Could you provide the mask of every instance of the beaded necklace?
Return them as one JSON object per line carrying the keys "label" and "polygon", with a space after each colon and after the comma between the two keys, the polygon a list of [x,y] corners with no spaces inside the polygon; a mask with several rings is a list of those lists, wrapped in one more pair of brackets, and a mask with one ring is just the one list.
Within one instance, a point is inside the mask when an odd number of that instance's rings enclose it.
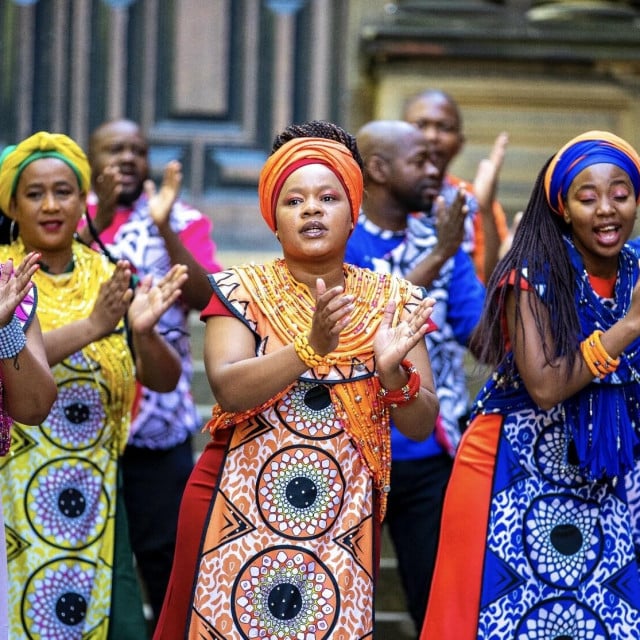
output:
{"label": "beaded necklace", "polygon": [[[347,325],[341,332],[338,347],[324,359],[328,365],[344,364],[350,362],[356,357],[369,359],[373,354],[372,337],[378,329],[387,301],[391,298],[407,301],[411,296],[412,286],[406,281],[394,278],[387,274],[377,274],[344,263],[345,293],[354,296],[354,309]],[[285,344],[291,343],[298,334],[308,332],[311,328],[313,314],[315,310],[315,302],[308,287],[293,279],[283,258],[266,264],[234,269],[242,282],[252,294],[261,311],[267,316],[278,338]],[[399,307],[396,311],[395,323],[399,312]]]}
{"label": "beaded necklace", "polygon": [[[379,382],[377,376],[365,376],[328,385],[333,405],[345,431],[353,443],[372,478],[374,488],[380,492],[380,519],[384,517],[390,484],[391,455],[389,411],[378,398]],[[405,306],[413,296],[414,288],[408,281],[344,264],[345,292],[355,297],[355,307],[348,324],[341,333],[337,349],[325,357],[323,366],[318,368],[318,374],[327,375],[329,366],[351,366],[354,362],[363,363],[373,359],[373,339],[382,319],[385,306],[391,298],[398,302],[394,324]],[[278,339],[285,345],[293,343],[295,336],[310,331],[315,302],[308,288],[293,279],[284,260],[279,259],[267,264],[237,267],[230,270],[240,281],[245,290],[265,316]],[[264,411],[289,391],[294,383],[260,406],[240,413],[223,412],[218,405],[213,408],[211,421],[204,427],[212,432],[220,428],[231,427]]]}
{"label": "beaded necklace", "polygon": [[[114,268],[104,256],[74,240],[72,250],[74,267],[70,272],[58,275],[47,274],[41,269],[34,274],[33,281],[38,291],[38,307],[37,314],[44,332],[64,326],[69,323],[89,316],[95,304],[101,284],[109,278]],[[88,345],[80,350],[95,376],[95,371],[99,369],[104,379],[103,385],[96,380],[96,388],[100,391],[114,427],[114,445],[119,451],[123,451],[127,438],[135,386],[133,362],[121,321],[116,331],[105,337]],[[1,255],[12,257],[16,265],[25,257],[26,251],[23,241],[19,238],[10,245],[2,248]]]}

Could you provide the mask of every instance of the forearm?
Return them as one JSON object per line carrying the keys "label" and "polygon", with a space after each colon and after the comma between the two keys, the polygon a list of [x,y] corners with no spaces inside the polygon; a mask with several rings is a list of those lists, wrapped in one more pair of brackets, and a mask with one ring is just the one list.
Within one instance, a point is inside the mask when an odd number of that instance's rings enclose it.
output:
{"label": "forearm", "polygon": [[425,258],[418,263],[405,277],[409,281],[418,286],[429,288],[434,280],[437,278],[446,260],[450,258],[452,254],[442,251],[437,247]]}
{"label": "forearm", "polygon": [[88,318],[85,318],[54,329],[44,332],[43,337],[46,355],[49,366],[53,366],[60,363],[66,358],[106,335]]}
{"label": "forearm", "polygon": [[57,387],[46,359],[40,328],[35,320],[26,331],[27,344],[15,358],[4,359],[0,360],[0,369],[3,382],[3,394],[4,407],[12,418],[25,424],[32,425],[40,424],[48,415],[57,394]]}
{"label": "forearm", "polygon": [[172,265],[183,264],[188,267],[188,277],[182,288],[182,297],[191,308],[198,310],[204,309],[208,303],[211,295],[211,289],[207,279],[208,275],[206,271],[182,243],[180,237],[166,224],[159,229]]}
{"label": "forearm", "polygon": [[[549,409],[577,393],[593,381],[594,375],[587,364],[580,349],[576,355],[573,367],[569,368],[567,358],[558,358],[550,364],[546,364],[536,373],[530,374],[527,370],[525,364],[523,378],[528,391],[536,403],[544,409]],[[613,359],[620,357],[626,347],[634,341],[640,334],[634,323],[623,318],[601,335],[602,344],[609,356]]]}
{"label": "forearm", "polygon": [[179,380],[182,370],[181,362],[178,354],[174,348],[155,331],[142,333],[132,332],[132,342],[136,360],[136,376],[139,382],[149,389],[159,392],[168,392],[174,390]]}
{"label": "forearm", "polygon": [[271,353],[260,357],[249,358],[236,362],[218,366],[212,371],[205,358],[205,366],[212,391],[216,400],[225,411],[238,412],[258,407],[296,381],[309,367],[300,359],[292,344]]}
{"label": "forearm", "polygon": [[433,431],[439,410],[439,403],[436,395],[434,391],[421,385],[418,397],[406,404],[391,409],[391,417],[397,429],[404,435],[413,440],[420,441],[426,439]]}
{"label": "forearm", "polygon": [[501,240],[492,207],[486,210],[483,207],[480,212],[484,239],[484,283],[488,281],[498,261],[501,244]]}

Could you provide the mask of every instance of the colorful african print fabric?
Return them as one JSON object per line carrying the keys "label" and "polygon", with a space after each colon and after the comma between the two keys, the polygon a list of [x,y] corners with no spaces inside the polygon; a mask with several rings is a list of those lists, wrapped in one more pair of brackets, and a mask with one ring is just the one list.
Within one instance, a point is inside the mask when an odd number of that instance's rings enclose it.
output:
{"label": "colorful african print fabric", "polygon": [[[9,639],[8,605],[8,579],[6,554],[4,550],[0,556],[0,640]],[[36,303],[37,295],[34,288],[23,300],[14,313],[26,332],[36,313]],[[2,407],[0,411],[0,455],[6,455],[10,448],[13,420]],[[6,544],[1,501],[0,504],[0,549],[5,549]],[[0,379],[0,390],[2,389],[2,383]],[[0,392],[0,398],[4,397]]]}
{"label": "colorful african print fabric", "polygon": [[[140,400],[136,405],[132,422],[129,443],[137,447],[153,449],[168,449],[184,442],[202,426],[191,390],[193,375],[193,366],[188,323],[189,309],[182,300],[178,300],[161,317],[156,328],[180,355],[182,371],[177,387],[172,391],[161,393],[139,386]],[[147,196],[143,195],[133,204],[131,209],[118,208],[111,225],[99,235],[114,258],[128,260],[141,278],[151,273],[155,282],[171,269],[171,260],[164,241],[150,215]],[[199,211],[178,200],[173,206],[170,216],[171,229],[180,236],[181,242],[209,273],[219,271],[222,267],[214,260],[215,246],[211,237],[212,223]],[[93,218],[97,209],[97,199],[92,192],[88,199],[88,212]]]}
{"label": "colorful african print fabric", "polygon": [[[107,638],[111,600],[116,494],[117,459],[126,442],[134,389],[133,363],[122,326],[120,330],[70,356],[52,368],[58,387],[58,397],[47,419],[37,427],[14,424],[10,455],[0,460],[0,480],[5,521],[10,589],[9,602],[11,637],[20,639],[79,640],[84,637],[99,640]],[[38,271],[34,277],[38,293],[38,315],[44,332],[88,316],[93,308],[100,285],[110,277],[113,268],[102,255],[75,243],[73,272],[55,276]],[[10,246],[0,247],[0,261],[12,256],[17,265],[25,251],[20,241]]]}
{"label": "colorful african print fabric", "polygon": [[[310,370],[272,403],[234,427],[203,540],[187,637],[233,640],[257,638],[371,639],[373,631],[374,585],[377,562],[374,548],[380,525],[378,492],[374,490],[375,476],[362,453],[363,444],[354,442],[335,396],[338,387],[373,379],[372,340],[375,326],[365,321],[359,331],[362,352],[370,355],[332,364],[326,371]],[[282,348],[284,339],[276,327],[279,321],[260,307],[260,295],[231,269],[211,277],[218,296],[255,335],[257,356]],[[407,298],[395,297],[401,308],[416,303],[423,294],[406,282]],[[397,279],[350,267],[349,272],[383,284]],[[364,394],[353,399],[371,414],[374,400]],[[374,307],[386,304],[389,292],[371,298]],[[303,322],[297,330],[307,331]]]}
{"label": "colorful african print fabric", "polygon": [[[562,638],[577,640],[630,640],[640,637],[640,467],[638,404],[640,391],[637,374],[640,346],[637,340],[624,351],[625,364],[603,381],[595,380],[579,393],[546,412],[532,402],[518,373],[502,367],[492,376],[476,399],[475,414],[459,448],[446,496],[437,563],[421,640],[542,640]],[[575,248],[567,243],[577,274],[576,298],[583,338],[596,328],[605,330],[627,311],[638,274],[637,260],[630,252],[622,251],[614,299],[601,299],[593,291]],[[593,461],[602,459],[594,449],[615,449],[616,436],[599,439],[598,433],[612,428],[619,433],[618,456],[621,442],[629,438],[635,446],[630,467],[619,466],[619,475],[595,475]],[[544,300],[544,287],[535,287]],[[616,407],[611,418],[608,403]]]}

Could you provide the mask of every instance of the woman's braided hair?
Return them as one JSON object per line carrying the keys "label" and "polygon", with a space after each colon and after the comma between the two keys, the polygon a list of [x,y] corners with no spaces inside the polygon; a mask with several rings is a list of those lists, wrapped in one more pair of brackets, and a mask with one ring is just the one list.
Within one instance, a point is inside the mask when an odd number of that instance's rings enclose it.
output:
{"label": "woman's braided hair", "polygon": [[361,170],[364,172],[364,164],[358,149],[355,136],[333,123],[319,120],[315,120],[300,124],[293,124],[288,126],[274,138],[271,152],[274,152],[286,143],[293,139],[305,137],[312,137],[333,140],[342,144],[348,148]]}
{"label": "woman's braided hair", "polygon": [[[523,285],[519,275],[526,271],[530,283],[544,284],[544,309],[530,296],[529,301],[542,343],[546,359],[549,363],[559,356],[565,356],[571,367],[577,355],[580,324],[574,294],[577,277],[562,236],[570,236],[570,227],[562,217],[552,212],[546,199],[544,188],[544,175],[551,159],[549,159],[539,174],[510,249],[496,267],[487,285],[487,291],[482,316],[471,340],[472,348],[482,363],[495,366],[503,362],[507,354],[504,332],[504,311],[509,287],[504,285],[514,279],[512,288],[516,303],[516,335],[509,336],[512,346],[522,333],[518,328],[522,326],[521,310]],[[546,330],[547,325],[550,331],[551,345]]]}

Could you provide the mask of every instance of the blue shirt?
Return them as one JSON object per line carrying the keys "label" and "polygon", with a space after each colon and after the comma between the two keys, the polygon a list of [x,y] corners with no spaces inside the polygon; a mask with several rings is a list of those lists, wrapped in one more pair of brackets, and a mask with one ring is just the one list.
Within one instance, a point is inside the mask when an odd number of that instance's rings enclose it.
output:
{"label": "blue shirt", "polygon": [[[441,416],[447,420],[451,429],[457,429],[459,418],[466,413],[468,403],[465,377],[461,362],[466,345],[479,319],[484,301],[485,289],[478,279],[470,256],[460,248],[451,261],[449,274],[444,282],[449,283],[439,297],[436,291],[429,290],[442,304],[437,305],[438,314],[434,321],[444,333],[444,341],[429,347],[433,371],[441,407]],[[403,251],[403,243],[411,241],[411,235],[404,230],[397,232],[382,229],[361,214],[347,245],[345,257],[346,262],[377,271],[393,271],[393,252]],[[402,434],[392,425],[392,457],[399,460],[417,459],[441,454],[445,451],[433,435],[423,442],[415,442]],[[411,266],[428,255],[429,249],[419,248],[414,255],[415,261],[405,263],[396,261],[396,268],[403,276],[411,270]],[[431,244],[435,245],[435,227],[419,226],[419,233],[433,236]],[[456,350],[456,358],[450,358],[451,348]],[[441,359],[432,355],[434,351],[442,354]]]}

